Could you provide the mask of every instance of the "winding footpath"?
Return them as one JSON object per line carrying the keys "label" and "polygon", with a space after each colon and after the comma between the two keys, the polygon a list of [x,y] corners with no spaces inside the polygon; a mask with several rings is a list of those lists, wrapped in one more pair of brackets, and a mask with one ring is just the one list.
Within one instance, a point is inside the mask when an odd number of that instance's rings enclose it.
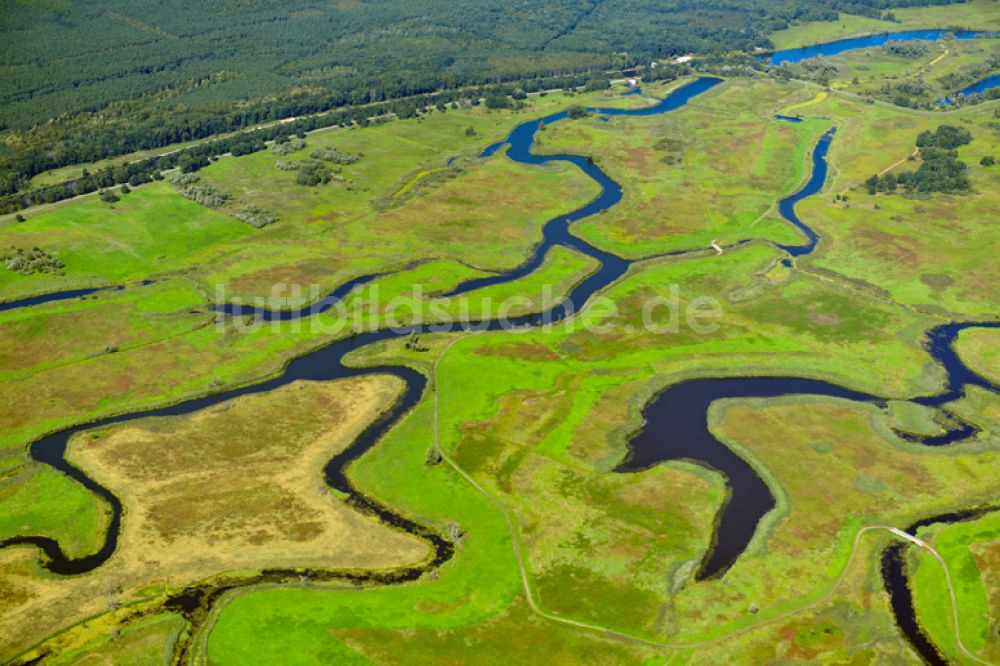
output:
{"label": "winding footpath", "polygon": [[[538,270],[551,247],[562,244],[596,260],[600,267],[573,288],[565,300],[548,311],[509,319],[380,329],[339,340],[291,361],[279,376],[260,383],[167,406],[74,426],[41,438],[30,445],[31,458],[66,474],[106,501],[112,513],[102,545],[96,552],[79,557],[67,556],[55,539],[43,536],[18,536],[0,543],[0,547],[34,545],[44,553],[43,566],[54,573],[65,575],[88,573],[108,560],[117,548],[123,509],[120,499],[66,460],[67,446],[74,434],[142,418],[187,415],[242,395],[263,393],[299,380],[327,381],[373,374],[392,374],[405,382],[403,395],[347,448],[325,466],[326,483],[345,494],[350,505],[427,541],[434,552],[426,562],[365,579],[388,583],[412,580],[452,558],[455,545],[443,536],[371,498],[354,486],[347,473],[350,464],[371,448],[425,396],[428,377],[406,366],[348,367],[342,361],[349,353],[374,343],[422,333],[457,333],[470,331],[498,331],[558,322],[577,313],[593,296],[623,276],[634,263],[593,246],[570,233],[572,223],[608,209],[622,200],[622,188],[588,158],[572,154],[536,155],[531,151],[539,128],[567,119],[565,111],[520,124],[506,139],[487,148],[482,157],[491,157],[506,147],[506,157],[519,163],[538,165],[561,162],[575,166],[601,186],[601,194],[590,203],[544,224],[542,242],[524,265],[506,273],[466,281],[447,295],[456,295],[518,279]],[[888,398],[869,395],[826,382],[796,377],[699,378],[668,387],[643,408],[646,425],[629,443],[630,455],[615,471],[632,473],[667,460],[685,459],[698,461],[722,473],[732,490],[731,499],[720,509],[714,544],[699,566],[698,579],[723,575],[745,550],[763,517],[776,505],[772,491],[748,463],[712,435],[707,422],[708,409],[716,400],[806,394],[884,405]],[[979,326],[1000,327],[1000,323],[953,323],[933,329],[928,336],[927,352],[947,370],[948,382],[942,393],[913,399],[920,404],[940,408],[962,397],[968,385],[1000,392],[1000,388],[968,369],[953,348],[960,331]],[[822,190],[827,176],[826,155],[836,131],[831,128],[818,142],[812,154],[812,175],[801,189],[778,202],[781,215],[805,235],[803,244],[778,246],[791,258],[805,256],[816,249],[821,237],[795,214],[796,203]],[[226,303],[215,307],[220,315],[254,316],[264,320],[291,320],[324,312],[355,289],[379,276],[365,275],[343,285],[319,302],[297,311],[273,311]],[[673,111],[723,82],[719,79],[703,76],[676,89],[664,99],[641,109],[589,109],[603,116],[646,117]],[[192,587],[167,602],[190,613],[217,598],[223,591]],[[927,438],[900,432],[900,436],[928,445],[944,445],[976,434],[976,426],[960,422],[957,428]],[[302,572],[272,571],[272,581]],[[479,485],[455,466],[458,472],[479,489]],[[505,510],[512,531],[516,527]],[[326,576],[348,575],[327,571]]]}

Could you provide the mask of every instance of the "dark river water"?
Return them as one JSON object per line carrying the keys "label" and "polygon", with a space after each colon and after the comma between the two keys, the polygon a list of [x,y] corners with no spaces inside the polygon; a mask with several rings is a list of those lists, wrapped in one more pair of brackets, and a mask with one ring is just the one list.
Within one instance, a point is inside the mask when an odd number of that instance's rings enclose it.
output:
{"label": "dark river water", "polygon": [[938,41],[951,33],[956,39],[963,40],[993,36],[997,33],[978,31],[919,30],[909,31],[889,32],[866,36],[845,39],[814,45],[777,51],[766,57],[771,64],[778,65],[785,63],[793,64],[818,56],[831,57],[848,51],[879,46],[892,42],[919,41]]}
{"label": "dark river water", "polygon": [[[326,482],[347,495],[350,504],[428,541],[434,549],[433,568],[452,557],[455,546],[437,533],[365,495],[351,483],[346,471],[351,463],[368,450],[424,397],[427,381],[423,374],[401,365],[356,369],[343,365],[345,354],[376,342],[425,332],[457,332],[471,328],[497,331],[509,326],[524,327],[558,321],[579,310],[589,298],[625,274],[632,262],[592,246],[571,233],[571,223],[611,208],[622,199],[622,188],[587,157],[572,154],[536,155],[531,151],[540,126],[564,121],[565,112],[521,123],[504,140],[488,147],[482,156],[491,157],[506,147],[506,158],[533,166],[561,161],[580,169],[602,188],[599,196],[584,206],[546,222],[540,244],[526,263],[507,273],[469,280],[448,294],[456,295],[524,277],[538,268],[553,245],[563,244],[599,261],[599,268],[576,286],[564,301],[548,312],[519,317],[503,322],[494,320],[444,326],[396,328],[365,332],[314,350],[288,363],[280,377],[162,408],[127,414],[69,428],[34,441],[30,447],[31,457],[70,476],[106,501],[111,509],[111,519],[102,545],[96,552],[77,558],[66,556],[55,539],[42,536],[15,536],[0,545],[33,544],[45,553],[44,567],[58,574],[82,574],[99,566],[116,551],[123,507],[118,497],[65,460],[67,443],[74,434],[93,428],[143,418],[189,414],[240,396],[266,392],[299,380],[327,381],[373,374],[391,374],[406,382],[403,396],[347,449],[332,459],[325,468]],[[714,401],[729,398],[763,398],[793,395],[815,395],[883,405],[887,398],[869,395],[827,382],[795,377],[700,378],[669,386],[644,407],[645,426],[629,441],[629,456],[615,471],[628,474],[670,460],[689,460],[716,470],[725,478],[731,492],[717,518],[713,544],[696,573],[700,580],[721,575],[740,557],[753,537],[762,518],[776,505],[772,491],[747,462],[713,436],[708,428],[707,413]],[[945,391],[913,400],[936,408],[964,395],[965,386],[974,385],[996,391],[1000,389],[967,368],[954,351],[954,342],[961,329],[980,326],[1000,327],[972,322],[943,325],[928,333],[927,351],[948,373]],[[813,152],[811,176],[800,190],[779,202],[779,213],[805,235],[803,244],[780,246],[793,258],[813,253],[821,237],[795,214],[796,203],[822,190],[827,176],[826,155],[836,131],[832,128],[820,138]],[[273,311],[235,304],[221,304],[214,308],[222,315],[256,316],[263,320],[291,320],[323,312],[358,287],[379,276],[367,274],[339,287],[322,300],[299,310]],[[722,80],[705,76],[679,87],[664,99],[641,109],[590,109],[604,117],[646,117],[673,111],[720,84]],[[954,430],[932,437],[906,436],[927,445],[942,445],[976,434],[975,426],[959,423]],[[887,580],[895,601],[905,590]]]}

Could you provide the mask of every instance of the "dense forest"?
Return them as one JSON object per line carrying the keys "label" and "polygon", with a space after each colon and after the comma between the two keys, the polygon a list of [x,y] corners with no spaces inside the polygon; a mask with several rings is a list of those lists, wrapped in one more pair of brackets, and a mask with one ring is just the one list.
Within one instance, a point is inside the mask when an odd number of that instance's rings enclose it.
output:
{"label": "dense forest", "polygon": [[25,189],[30,177],[45,170],[252,126],[269,120],[465,87],[547,76],[618,69],[684,53],[721,53],[769,46],[767,35],[794,22],[836,19],[838,12],[875,16],[892,7],[942,3],[938,0],[553,0],[542,3],[525,0],[343,0],[266,2],[262,0],[217,0],[210,2],[95,0],[82,4],[45,0],[0,0],[0,37],[5,45],[0,57],[0,195]]}

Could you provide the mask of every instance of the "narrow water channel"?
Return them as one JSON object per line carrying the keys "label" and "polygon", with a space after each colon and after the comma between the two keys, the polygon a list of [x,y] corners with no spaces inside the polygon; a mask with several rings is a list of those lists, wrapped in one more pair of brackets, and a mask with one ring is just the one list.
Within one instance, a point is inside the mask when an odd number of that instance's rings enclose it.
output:
{"label": "narrow water channel", "polygon": [[[453,556],[454,545],[433,531],[383,505],[356,489],[347,475],[348,466],[378,442],[424,395],[427,381],[423,374],[402,365],[358,369],[343,365],[345,355],[373,343],[428,331],[420,326],[366,332],[322,347],[290,362],[281,375],[270,380],[165,407],[128,414],[68,428],[35,441],[29,448],[32,458],[65,473],[105,500],[111,508],[111,518],[101,547],[92,554],[74,558],[66,555],[56,540],[42,536],[17,536],[0,543],[0,547],[32,543],[45,553],[44,567],[63,575],[88,573],[105,562],[116,550],[123,509],[118,497],[68,462],[65,457],[68,442],[75,434],[95,428],[143,418],[189,414],[240,396],[266,392],[298,380],[327,381],[373,374],[391,374],[405,381],[404,395],[347,449],[333,458],[324,469],[328,484],[346,494],[351,505],[429,542],[435,551],[430,567],[438,566]],[[729,398],[765,398],[792,395],[818,395],[881,405],[887,400],[817,380],[792,377],[698,378],[668,387],[644,407],[645,426],[629,443],[630,455],[615,471],[622,473],[636,472],[666,460],[691,460],[722,473],[730,489],[729,499],[720,510],[712,547],[703,560],[696,576],[700,579],[721,575],[740,557],[755,534],[761,519],[776,505],[773,493],[747,462],[710,434],[706,417],[713,401]],[[497,331],[509,326],[535,326],[541,321],[556,322],[579,310],[592,296],[625,274],[632,262],[589,245],[571,233],[570,224],[608,209],[621,201],[622,188],[588,158],[576,155],[537,155],[531,152],[539,127],[565,120],[565,112],[522,123],[504,140],[487,148],[482,155],[488,158],[507,146],[506,158],[527,164],[568,163],[580,169],[602,187],[598,198],[569,214],[557,216],[543,226],[543,240],[527,263],[507,273],[467,281],[449,293],[455,295],[521,278],[535,271],[555,244],[567,245],[599,262],[599,268],[575,287],[565,301],[548,312],[514,318],[506,322],[495,320],[435,327],[432,332],[457,332],[471,328]],[[945,391],[913,400],[936,408],[963,396],[966,386],[974,385],[1000,392],[1000,388],[968,369],[953,348],[960,330],[979,326],[1000,327],[1000,323],[953,323],[933,329],[928,335],[927,351],[948,373]],[[804,256],[814,251],[821,238],[795,214],[795,204],[823,189],[827,174],[826,155],[835,133],[833,128],[821,137],[812,154],[812,173],[804,187],[778,204],[781,215],[805,234],[804,244],[781,246],[791,256]],[[297,311],[272,311],[234,304],[219,305],[215,309],[225,315],[255,316],[265,320],[296,319],[325,311],[353,289],[378,277],[367,274],[341,286],[320,302]],[[722,82],[719,78],[703,77],[684,85],[653,105],[639,109],[590,109],[604,116],[644,117],[674,111]],[[975,433],[975,428],[958,428],[940,437],[917,439],[926,444],[945,444]],[[885,581],[895,604],[906,588],[905,577],[901,588],[890,575]]]}

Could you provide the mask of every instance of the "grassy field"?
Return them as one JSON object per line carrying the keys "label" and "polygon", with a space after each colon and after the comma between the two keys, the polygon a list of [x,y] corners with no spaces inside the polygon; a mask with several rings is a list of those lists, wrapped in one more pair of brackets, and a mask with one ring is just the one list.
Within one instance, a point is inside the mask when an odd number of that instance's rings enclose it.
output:
{"label": "grassy field", "polygon": [[219,259],[220,246],[252,234],[252,228],[234,219],[178,196],[167,183],[160,182],[141,187],[112,205],[95,198],[87,198],[31,218],[24,224],[9,223],[0,228],[0,243],[4,247],[40,247],[66,264],[65,276],[42,274],[25,276],[6,270],[0,272],[0,292],[6,300],[61,289],[106,285],[157,277]]}
{"label": "grassy field", "polygon": [[1000,339],[1000,332],[988,329],[969,329],[960,334],[956,347],[960,355],[973,370],[995,383],[1000,383],[1000,355],[997,344]]}
{"label": "grassy field", "polygon": [[[583,150],[624,187],[624,201],[610,211],[581,222],[574,230],[583,238],[620,255],[635,258],[694,248],[708,248],[713,239],[723,245],[750,238],[763,238],[784,243],[797,243],[797,233],[788,225],[763,217],[776,200],[794,191],[803,178],[812,146],[828,124],[819,121],[795,125],[767,120],[778,106],[773,98],[761,93],[768,85],[761,82],[735,81],[693,101],[690,105],[666,116],[647,118],[616,118],[606,124],[597,118],[547,128],[540,142],[540,151]],[[747,160],[744,151],[751,145],[754,159]]]}
{"label": "grassy field", "polygon": [[[930,542],[942,556],[949,567],[959,607],[959,624],[963,645],[981,660],[996,661],[1000,654],[1000,640],[996,637],[1000,617],[1000,515],[991,514],[977,520],[951,525],[936,525],[920,533],[920,537]],[[963,654],[956,642],[951,614],[939,611],[950,606],[948,587],[942,567],[926,550],[911,549],[912,577],[916,610],[921,622],[937,645],[942,647],[949,658],[960,664],[978,663]]]}
{"label": "grassy field", "polygon": [[794,26],[772,34],[770,38],[777,49],[788,49],[869,34],[921,29],[943,29],[1000,30],[1000,7],[994,0],[970,0],[959,7],[949,5],[896,9],[892,10],[899,22],[885,21],[842,13],[838,22],[813,22]]}
{"label": "grassy field", "polygon": [[[832,167],[827,193],[802,202],[798,208],[801,217],[811,221],[822,237],[817,253],[805,260],[811,269],[834,272],[882,293],[900,304],[968,316],[988,316],[995,313],[997,276],[989,259],[1000,244],[1000,238],[990,220],[1000,214],[999,172],[978,165],[983,155],[1000,154],[1000,138],[992,127],[995,104],[979,105],[940,116],[879,105],[869,105],[841,95],[832,95],[803,112],[807,117],[830,117],[839,129],[830,152]],[[892,169],[899,171],[914,169],[916,165],[907,159],[913,151],[917,134],[945,123],[967,127],[975,138],[972,143],[959,149],[959,156],[967,165],[973,188],[969,194],[910,197],[867,194],[862,183],[871,175]],[[816,93],[805,88],[800,97],[807,100]],[[846,194],[847,200],[834,200],[834,194]]]}
{"label": "grassy field", "polygon": [[[845,297],[842,307],[824,285],[801,275],[780,287],[764,286],[755,298],[727,303],[720,333],[707,336],[655,336],[641,333],[596,336],[587,332],[477,336],[456,345],[439,368],[442,445],[513,517],[538,601],[549,612],[665,643],[705,639],[753,624],[746,610],[755,599],[773,615],[800,604],[769,601],[758,586],[770,577],[763,552],[733,572],[731,583],[688,584],[722,489],[697,467],[674,463],[632,477],[608,473],[623,453],[623,436],[635,426],[639,405],[668,378],[733,372],[733,358],[761,373],[802,372],[823,376],[864,373],[844,368],[842,360],[888,350],[865,339],[892,337],[866,330],[860,323],[877,321],[889,331],[910,327],[877,304],[849,320],[845,315],[858,306]],[[425,467],[430,413],[425,404],[353,470],[358,482],[392,505],[439,522],[457,521],[467,533],[458,556],[436,579],[393,590],[370,590],[361,598],[320,590],[272,590],[238,597],[222,611],[208,642],[208,658],[220,664],[253,653],[281,655],[294,644],[309,643],[314,651],[299,653],[304,664],[348,648],[377,659],[398,658],[413,635],[421,637],[417,645],[437,645],[439,659],[461,659],[463,641],[446,642],[444,637],[467,636],[484,641],[485,626],[504,626],[510,611],[499,611],[520,594],[511,546],[502,515],[446,469]],[[843,526],[814,533],[815,547],[824,557],[787,555],[776,567],[799,561],[802,572],[785,580],[782,597],[815,600],[825,593],[844,565],[857,529],[879,515],[889,493],[906,497],[905,473],[917,463],[945,477],[966,471],[964,459],[902,452],[882,439],[886,421],[872,433],[867,411],[839,406],[835,417],[821,403],[801,439],[805,452],[811,440],[822,436],[859,452],[842,463],[875,455],[870,482],[849,480],[838,492],[849,505],[865,492],[872,516],[852,509]],[[685,296],[744,290],[755,265],[766,264],[771,250],[760,247],[717,259],[724,264],[708,268],[703,261],[653,263],[608,293],[620,307],[620,326],[637,321],[641,293],[677,282],[685,285]],[[808,485],[810,474],[776,441],[766,439],[771,428],[738,428],[742,444],[750,432],[760,432],[760,443],[780,447],[765,463],[768,469],[794,464],[781,488],[797,476],[806,487],[791,498],[797,520],[809,520],[808,503],[830,501]],[[828,333],[813,339],[807,302],[822,303],[821,312],[841,314]],[[768,548],[794,548],[797,534],[812,527],[791,524],[767,539]],[[885,387],[888,378],[874,368],[920,366],[920,361],[888,361],[871,358],[870,384]],[[948,499],[931,495],[912,496],[896,520]],[[334,636],[303,627],[303,616],[323,617],[323,627],[343,627]],[[414,358],[398,346],[381,348],[378,360]],[[655,489],[669,486],[675,502],[665,507]],[[988,462],[983,467],[980,493],[990,493]],[[727,601],[738,594],[746,603],[715,603],[724,589]],[[919,353],[913,343],[900,342],[900,354]],[[833,348],[839,349],[839,363],[823,362]],[[900,649],[888,625],[883,641]],[[787,405],[782,428],[785,432],[795,407]],[[664,542],[649,536],[668,530],[672,537]],[[817,465],[830,451],[818,446]],[[909,375],[901,384],[927,380]],[[787,315],[805,309],[801,320]],[[831,480],[843,475],[831,466]],[[746,423],[741,412],[731,423]]]}
{"label": "grassy field", "polygon": [[[7,657],[80,619],[109,611],[122,605],[142,607],[187,584],[223,572],[289,566],[385,568],[419,561],[427,555],[426,545],[354,512],[325,491],[322,470],[328,458],[346,446],[375,415],[395,397],[401,385],[392,377],[375,376],[326,384],[298,383],[264,395],[245,397],[190,416],[141,421],[86,434],[72,442],[69,458],[117,493],[127,508],[117,553],[94,574],[70,579],[40,578],[32,572],[33,553],[25,549],[3,553],[3,600],[6,610],[0,633]],[[94,629],[82,625],[56,639],[63,648],[93,637]]]}
{"label": "grassy field", "polygon": [[[71,553],[91,550],[102,520],[102,507],[72,481],[26,462],[24,443],[47,431],[110,413],[216,391],[222,386],[246,383],[277,372],[288,358],[332,335],[288,326],[254,332],[215,328],[203,305],[215,298],[271,294],[274,284],[303,285],[304,300],[315,282],[318,296],[344,280],[366,271],[363,264],[327,262],[339,246],[348,250],[340,257],[357,256],[334,227],[291,217],[264,232],[178,196],[167,183],[157,183],[136,189],[113,206],[93,198],[64,204],[19,224],[10,221],[0,229],[3,244],[29,248],[37,244],[67,263],[66,276],[0,272],[0,293],[9,298],[67,288],[118,283],[156,277],[157,285],[100,293],[90,297],[0,314],[4,386],[0,396],[0,463],[5,471],[0,508],[0,535],[43,533],[64,539]],[[422,189],[402,204],[377,213],[369,206],[374,189],[387,197],[398,188],[395,182],[422,159],[433,159],[448,133],[459,138],[470,152],[502,135],[525,116],[477,109],[409,123],[391,123],[356,133],[353,141],[397,152],[399,159],[370,154],[356,166],[372,180],[358,186],[369,191],[352,199],[347,188],[334,185],[314,195],[334,203],[347,196],[358,214],[376,218],[362,243],[368,245],[393,225],[414,228],[416,210],[430,225],[447,222],[449,209],[454,223],[413,252],[400,245],[397,254],[374,258],[368,269],[400,269],[413,260],[439,255],[442,240],[462,225],[476,224],[468,197],[479,198],[498,189],[485,186],[484,173],[536,195],[527,202],[557,213],[567,197],[584,203],[595,191],[575,174],[541,170],[509,171],[499,159],[462,170],[462,175]],[[426,294],[484,274],[450,258],[413,268],[404,279],[387,277],[380,294],[387,300],[410,293],[419,280]],[[537,300],[542,284],[552,284],[557,298],[591,268],[581,257],[555,252],[540,273],[499,291],[500,298],[528,289],[528,297]],[[521,203],[523,212],[510,231],[518,240],[494,254],[514,263],[536,242],[544,217]],[[534,99],[545,110],[565,103],[568,98],[557,95]],[[250,161],[253,157],[222,159],[214,168]],[[352,133],[331,131],[311,137],[341,137]],[[230,264],[237,266],[221,276],[210,273]],[[483,244],[487,236],[466,234],[466,238]],[[475,137],[465,135],[470,122],[477,128]],[[529,180],[544,182],[552,191],[534,186]],[[468,260],[468,253],[455,251],[452,255]],[[491,208],[495,220],[504,211]],[[51,496],[59,501],[36,501]]]}
{"label": "grassy field", "polygon": [[174,646],[181,632],[185,630],[187,624],[183,617],[175,614],[163,614],[134,624],[118,634],[107,637],[96,638],[83,646],[66,652],[48,662],[60,666],[74,666],[91,662],[119,664],[123,666],[168,666],[173,663]]}
{"label": "grassy field", "polygon": [[[360,489],[433,530],[460,534],[454,559],[410,584],[376,587],[302,583],[241,589],[227,595],[202,626],[154,610],[169,590],[228,571],[287,565],[388,567],[425,558],[422,544],[354,514],[322,490],[321,465],[398,394],[398,382],[379,377],[327,385],[295,385],[182,418],[138,421],[74,441],[70,458],[122,497],[127,510],[119,553],[91,575],[65,580],[40,575],[32,549],[0,551],[4,641],[11,654],[40,643],[69,660],[125,661],[141,650],[167,658],[183,631],[197,663],[501,663],[544,655],[552,663],[905,662],[914,659],[892,622],[876,564],[887,533],[862,530],[995,500],[1000,403],[992,392],[974,391],[955,408],[984,426],[977,441],[933,451],[901,442],[891,428],[933,432],[941,415],[905,399],[938,391],[945,377],[923,349],[924,331],[947,320],[996,316],[997,173],[978,166],[980,156],[1000,152],[991,104],[938,117],[857,100],[797,83],[733,79],[681,110],[658,118],[567,121],[540,132],[540,151],[587,153],[625,188],[621,205],[573,228],[599,247],[637,258],[753,238],[737,249],[639,261],[567,325],[548,330],[421,338],[425,352],[396,340],[361,349],[348,360],[354,364],[404,363],[433,376],[430,394],[348,472]],[[66,277],[6,276],[0,287],[7,298],[73,284],[107,284],[161,275],[162,282],[0,315],[1,432],[0,535],[48,533],[74,552],[92,551],[105,518],[101,506],[69,480],[27,462],[24,444],[45,431],[106,414],[220,390],[275,374],[289,358],[350,333],[333,327],[334,314],[252,330],[214,325],[205,305],[225,297],[276,297],[275,284],[302,289],[277,305],[300,306],[352,276],[390,271],[345,300],[370,323],[389,323],[389,302],[425,306],[463,280],[520,264],[539,240],[542,222],[591,200],[596,189],[573,170],[527,167],[476,155],[517,123],[572,103],[641,105],[641,97],[620,98],[613,92],[534,98],[524,112],[451,111],[365,129],[314,134],[302,153],[224,158],[202,171],[202,179],[234,199],[214,212],[189,202],[163,183],[140,188],[115,205],[78,201],[0,229],[0,243],[38,244],[67,262]],[[664,387],[690,377],[788,375],[822,379],[894,399],[888,409],[809,397],[726,401],[709,412],[712,430],[757,469],[779,501],[748,550],[723,579],[694,582],[727,490],[717,473],[689,462],[670,462],[633,475],[614,473],[646,402]],[[860,186],[873,172],[906,166],[916,135],[945,119],[970,128],[976,139],[960,151],[976,187],[969,196],[868,196]],[[533,275],[473,294],[471,316],[514,296],[518,313],[537,310],[547,289],[558,299],[597,267],[594,261],[558,246]],[[814,142],[831,124],[836,126],[828,187],[797,210],[822,236],[817,253],[785,268],[778,244],[799,242],[799,233],[776,214],[774,203],[804,182]],[[308,189],[275,165],[326,146],[362,156],[328,184]],[[994,332],[969,331],[959,348],[972,367],[994,377]],[[280,222],[258,231],[230,216],[251,203],[276,212]],[[706,331],[685,324],[684,310],[710,298],[722,313]],[[791,109],[807,118],[801,125],[775,121],[772,114]],[[129,607],[156,613],[132,627],[125,618]],[[429,463],[435,445],[448,459]]]}
{"label": "grassy field", "polygon": [[[204,171],[204,180],[236,197],[235,208],[249,202],[275,212],[283,222],[266,229],[212,268],[206,279],[227,285],[238,295],[264,295],[278,281],[306,285],[317,283],[330,288],[352,276],[395,268],[426,257],[469,261],[484,269],[509,269],[521,263],[540,238],[541,225],[575,201],[582,205],[599,193],[591,182],[576,171],[559,167],[540,169],[521,166],[506,160],[478,160],[475,156],[490,139],[503,133],[518,116],[481,114],[468,116],[477,134],[468,137],[462,126],[446,114],[430,116],[424,123],[394,122],[373,129],[313,135],[302,158],[312,149],[330,146],[345,152],[364,155],[358,163],[342,168],[345,181],[314,188],[294,185],[295,172],[277,170],[274,163],[298,157],[279,158],[267,152],[220,162]],[[392,198],[418,174],[435,165],[443,167],[449,158],[461,156],[464,149],[466,158],[432,178],[423,178],[407,196]],[[442,153],[439,145],[455,148],[456,153]],[[493,232],[487,236],[480,233],[485,224]],[[261,244],[273,250],[261,254]]]}
{"label": "grassy field", "polygon": [[[519,263],[538,240],[538,230],[546,218],[563,211],[568,200],[586,201],[597,194],[591,181],[563,168],[531,169],[502,160],[480,161],[476,157],[482,148],[501,137],[523,119],[564,107],[572,102],[619,104],[618,90],[579,97],[560,93],[532,97],[527,112],[486,111],[482,106],[354,130],[330,130],[309,135],[306,149],[281,158],[268,151],[238,158],[225,157],[201,172],[202,181],[234,197],[227,206],[213,211],[178,196],[166,182],[142,186],[113,206],[93,197],[64,203],[42,212],[26,211],[27,223],[19,224],[9,218],[0,227],[0,247],[40,247],[66,264],[65,275],[0,273],[0,298],[9,299],[61,289],[123,282],[182,272],[212,287],[221,283],[235,294],[267,296],[275,280],[321,285],[326,289],[361,273],[392,269],[429,256],[464,258],[475,252],[484,268],[510,267]],[[311,188],[295,184],[296,172],[276,169],[277,161],[297,161],[326,146],[364,156],[341,172],[342,181]],[[259,231],[229,216],[253,205],[277,213],[280,223]],[[452,156],[459,159],[441,175],[423,179],[414,193],[393,199],[393,195],[422,170],[444,166]],[[488,223],[507,243],[487,245],[476,229]],[[375,253],[374,237],[384,245]]]}

